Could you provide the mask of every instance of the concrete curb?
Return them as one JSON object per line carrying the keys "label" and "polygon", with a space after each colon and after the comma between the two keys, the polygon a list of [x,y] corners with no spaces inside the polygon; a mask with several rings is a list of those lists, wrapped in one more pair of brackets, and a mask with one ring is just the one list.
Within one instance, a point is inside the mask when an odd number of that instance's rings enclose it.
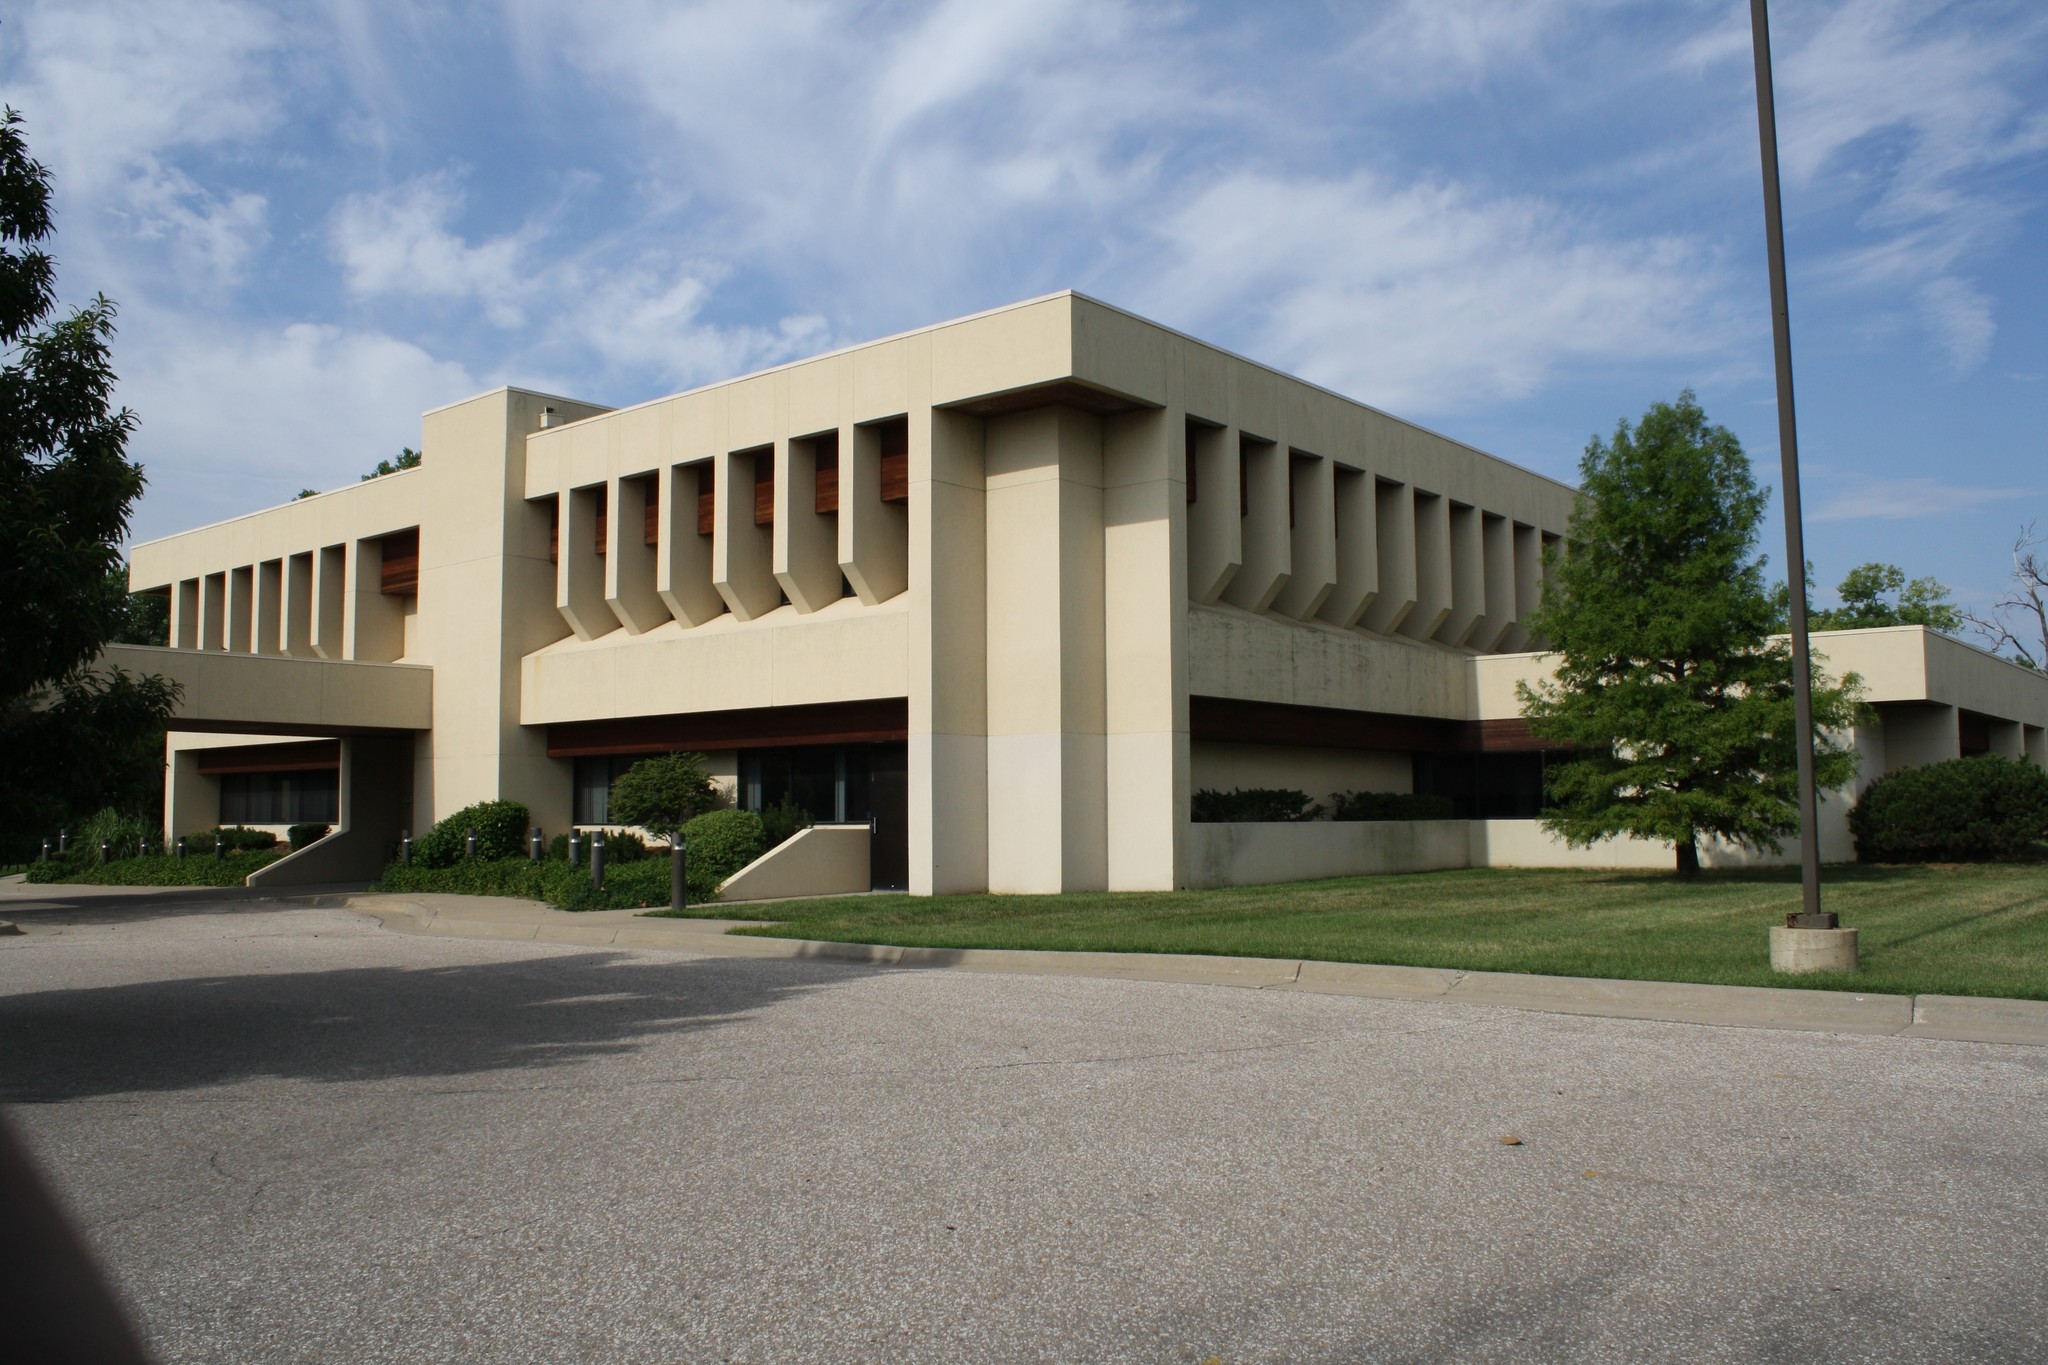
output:
{"label": "concrete curb", "polygon": [[562,912],[534,903],[497,898],[362,894],[307,897],[304,901],[372,916],[387,929],[464,937],[674,950],[721,956],[1230,986],[1389,999],[1426,999],[1598,1017],[2048,1046],[2048,1002],[1976,997],[1891,995],[1803,989],[1563,977],[1381,965],[1195,955],[912,947],[729,935],[727,929],[756,921],[648,918],[635,911]]}

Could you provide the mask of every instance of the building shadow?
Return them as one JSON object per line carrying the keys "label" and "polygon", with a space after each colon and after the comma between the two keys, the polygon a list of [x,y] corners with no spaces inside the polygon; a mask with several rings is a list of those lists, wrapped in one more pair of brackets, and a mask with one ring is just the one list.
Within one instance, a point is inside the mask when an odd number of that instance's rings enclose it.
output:
{"label": "building shadow", "polygon": [[16,1104],[58,1103],[114,1094],[176,1092],[269,1078],[325,1083],[471,1075],[517,1069],[554,1068],[635,1050],[656,1038],[735,1022],[785,999],[887,970],[856,965],[718,958],[663,960],[607,951],[444,966],[386,966],[192,977],[0,996],[0,1100]]}

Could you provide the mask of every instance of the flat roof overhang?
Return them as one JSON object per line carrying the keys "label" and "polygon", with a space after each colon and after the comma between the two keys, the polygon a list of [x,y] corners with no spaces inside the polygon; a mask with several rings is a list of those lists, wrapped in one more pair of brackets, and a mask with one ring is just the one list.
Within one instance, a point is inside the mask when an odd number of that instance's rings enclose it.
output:
{"label": "flat roof overhang", "polygon": [[167,727],[181,731],[320,736],[353,735],[426,730],[432,727],[433,671],[429,666],[344,660],[329,660],[130,645],[108,645],[96,665],[117,667],[133,674],[161,676],[177,684],[182,692]]}

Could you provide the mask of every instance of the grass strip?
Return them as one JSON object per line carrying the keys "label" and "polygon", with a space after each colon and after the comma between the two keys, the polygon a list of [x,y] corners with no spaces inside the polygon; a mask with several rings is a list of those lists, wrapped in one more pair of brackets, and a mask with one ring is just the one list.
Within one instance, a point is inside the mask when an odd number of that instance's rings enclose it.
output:
{"label": "grass strip", "polygon": [[896,945],[1238,955],[1621,979],[2048,999],[2048,865],[1884,866],[1838,865],[1824,871],[1825,904],[1858,930],[1862,964],[1856,974],[1784,977],[1769,970],[1767,928],[1799,905],[1797,869],[1710,871],[1688,884],[1665,872],[1479,869],[1192,891],[1069,894],[1061,896],[873,896],[721,906],[707,915],[775,921],[738,933]]}

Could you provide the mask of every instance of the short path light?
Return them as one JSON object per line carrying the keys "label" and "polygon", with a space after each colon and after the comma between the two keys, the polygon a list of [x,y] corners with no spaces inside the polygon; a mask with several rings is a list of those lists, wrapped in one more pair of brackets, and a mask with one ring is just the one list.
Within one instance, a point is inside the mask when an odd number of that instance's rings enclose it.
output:
{"label": "short path light", "polygon": [[465,860],[475,860],[478,850],[478,841],[477,832],[474,827],[469,827],[466,832],[465,851]]}
{"label": "short path light", "polygon": [[187,855],[187,836],[178,836],[175,845],[175,857],[179,860],[183,860]]}
{"label": "short path light", "polygon": [[580,865],[581,851],[581,840],[579,831],[572,828],[568,835],[567,846],[568,863],[571,868],[575,868]]}
{"label": "short path light", "polygon": [[592,886],[598,890],[603,890],[605,871],[606,835],[602,829],[593,834],[591,842],[590,873]]}
{"label": "short path light", "polygon": [[678,911],[686,910],[688,906],[688,894],[686,878],[686,842],[679,834],[672,839],[671,856],[671,892],[670,909]]}
{"label": "short path light", "polygon": [[529,840],[529,860],[538,863],[543,860],[544,846],[541,827],[535,825],[531,830]]}
{"label": "short path light", "polygon": [[413,858],[413,841],[408,829],[402,829],[400,843],[402,864],[406,867],[412,866]]}

